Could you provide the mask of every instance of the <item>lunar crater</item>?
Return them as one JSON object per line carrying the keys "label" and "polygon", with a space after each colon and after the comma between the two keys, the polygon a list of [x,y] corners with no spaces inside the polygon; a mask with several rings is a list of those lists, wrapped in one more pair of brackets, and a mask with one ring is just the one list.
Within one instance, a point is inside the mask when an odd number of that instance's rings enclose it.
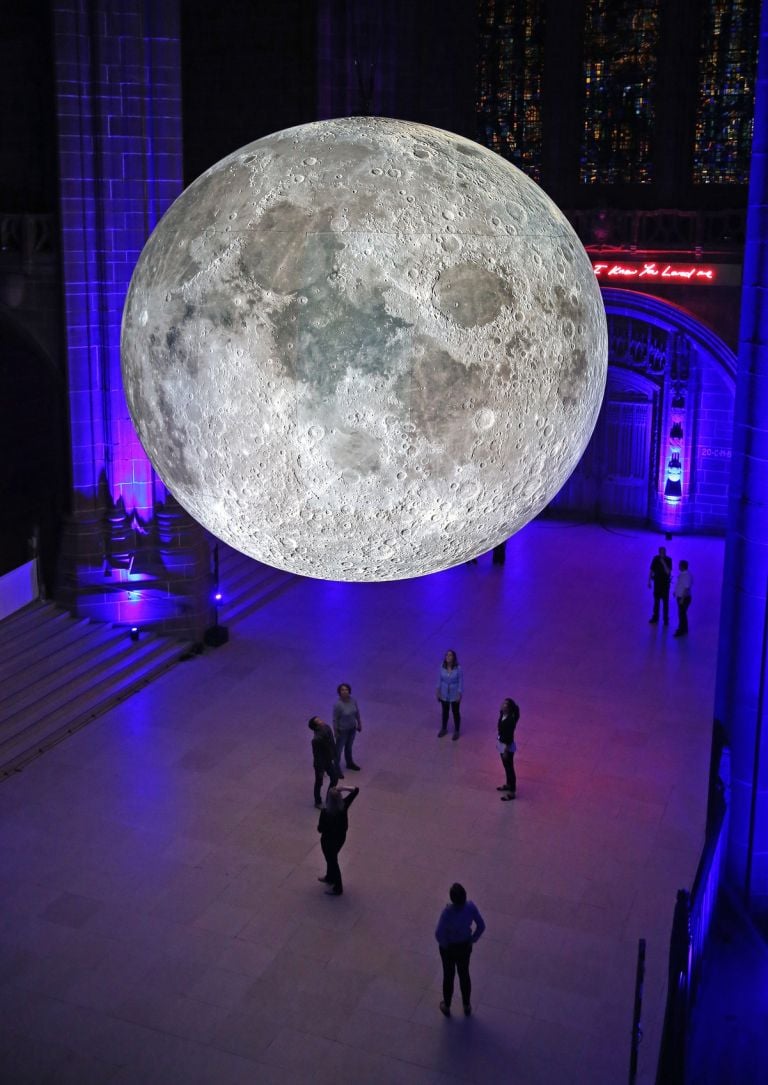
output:
{"label": "lunar crater", "polygon": [[439,275],[435,287],[436,305],[444,316],[465,328],[487,325],[496,320],[505,305],[510,306],[512,302],[507,283],[496,274],[476,264],[466,263],[449,267]]}

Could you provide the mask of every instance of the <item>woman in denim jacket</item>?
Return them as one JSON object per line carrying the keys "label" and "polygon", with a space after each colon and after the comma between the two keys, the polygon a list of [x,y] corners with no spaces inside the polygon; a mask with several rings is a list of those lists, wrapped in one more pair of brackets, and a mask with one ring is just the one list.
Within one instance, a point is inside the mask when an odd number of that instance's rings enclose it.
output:
{"label": "woman in denim jacket", "polygon": [[447,650],[440,668],[437,687],[437,698],[441,705],[441,727],[437,737],[443,737],[447,732],[449,712],[452,712],[454,724],[453,741],[458,740],[459,736],[461,719],[460,714],[460,704],[463,692],[463,671],[459,664],[455,651]]}

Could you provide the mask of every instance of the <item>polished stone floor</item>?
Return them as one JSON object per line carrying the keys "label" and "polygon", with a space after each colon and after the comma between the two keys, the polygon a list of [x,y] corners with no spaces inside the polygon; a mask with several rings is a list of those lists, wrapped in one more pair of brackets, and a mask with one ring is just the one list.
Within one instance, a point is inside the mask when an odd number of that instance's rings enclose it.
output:
{"label": "polished stone floor", "polygon": [[[653,1082],[665,991],[665,959],[676,889],[691,885],[702,842],[712,709],[722,553],[720,540],[697,538],[669,543],[672,556],[689,558],[696,585],[688,639],[648,623],[647,566],[661,539],[648,533],[539,522],[510,541],[504,568],[489,560],[416,581],[377,585],[343,585],[304,580],[233,628],[230,644],[178,667],[0,786],[0,1081],[138,1085],[493,1082],[611,1085],[627,1079],[637,942],[647,939],[648,965],[639,1081]],[[342,856],[345,896],[323,895],[306,718],[329,713],[340,681],[350,682],[363,711],[364,729],[356,746],[361,794],[350,812],[350,834]],[[442,1018],[434,926],[453,880],[463,882],[488,923],[472,959],[474,1016]],[[461,740],[437,739],[436,668],[448,647],[456,649],[467,676]],[[495,788],[503,779],[494,740],[498,704],[505,695],[519,701],[518,800],[502,804]]]}

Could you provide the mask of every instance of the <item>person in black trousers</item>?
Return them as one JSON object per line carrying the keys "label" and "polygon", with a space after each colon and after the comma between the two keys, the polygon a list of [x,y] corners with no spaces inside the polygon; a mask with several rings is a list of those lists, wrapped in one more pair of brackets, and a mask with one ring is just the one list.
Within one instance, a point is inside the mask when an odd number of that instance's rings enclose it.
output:
{"label": "person in black trousers", "polygon": [[330,786],[334,787],[343,775],[338,768],[336,745],[332,729],[318,716],[312,716],[307,723],[309,728],[313,733],[312,744],[313,764],[315,777],[314,784],[314,803],[316,808],[322,808],[322,798],[321,791],[324,775],[328,774],[330,778]]}
{"label": "person in black trousers", "polygon": [[497,744],[506,776],[506,782],[496,789],[506,793],[502,795],[502,801],[510,801],[516,797],[516,776],[514,764],[514,757],[516,750],[515,731],[520,715],[519,706],[510,698],[506,698],[501,704],[499,720],[497,726]]}
{"label": "person in black trousers", "polygon": [[692,599],[692,591],[693,577],[689,570],[689,562],[683,559],[679,563],[679,573],[676,580],[674,591],[678,612],[678,625],[673,637],[680,637],[688,634],[688,620],[687,615]]}
{"label": "person in black trousers", "polygon": [[672,560],[667,556],[665,547],[660,547],[657,555],[653,557],[650,565],[648,587],[653,586],[653,611],[649,624],[658,624],[660,605],[663,610],[663,624],[668,626],[669,618],[669,600],[672,572]]}
{"label": "person in black trousers", "polygon": [[325,807],[321,811],[318,823],[318,831],[321,835],[321,846],[326,862],[326,874],[317,880],[329,884],[326,894],[340,896],[343,892],[342,878],[338,860],[339,853],[345,842],[348,829],[348,810],[359,792],[359,788],[333,786],[329,789]]}
{"label": "person in black trousers", "polygon": [[455,974],[458,970],[459,981],[465,1015],[471,1015],[471,981],[469,971],[469,963],[473,945],[477,942],[483,933],[486,925],[474,903],[467,900],[466,890],[457,882],[450,887],[449,895],[451,903],[445,907],[440,917],[435,933],[439,946],[443,969],[443,999],[440,1004],[440,1011],[449,1017],[454,985]]}
{"label": "person in black trousers", "polygon": [[436,694],[441,706],[441,727],[437,737],[442,737],[446,734],[450,710],[453,714],[454,727],[453,740],[459,740],[461,722],[460,705],[463,693],[463,672],[454,650],[447,650],[439,672]]}

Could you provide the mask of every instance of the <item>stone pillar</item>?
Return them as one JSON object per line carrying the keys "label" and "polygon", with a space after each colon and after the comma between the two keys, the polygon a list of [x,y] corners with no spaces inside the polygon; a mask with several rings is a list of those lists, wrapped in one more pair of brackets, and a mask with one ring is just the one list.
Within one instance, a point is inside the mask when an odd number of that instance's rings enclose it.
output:
{"label": "stone pillar", "polygon": [[[76,612],[106,620],[154,625],[200,636],[199,620],[189,623],[185,616],[202,614],[211,589],[208,574],[189,574],[200,565],[197,559],[166,570],[156,540],[155,507],[167,497],[138,440],[129,417],[120,374],[120,334],[123,305],[132,271],[149,233],[183,186],[178,0],[55,0],[53,5],[60,172],[60,208],[72,457],[73,508],[62,549],[61,599]],[[197,553],[203,530],[190,522],[187,532],[192,552]]]}
{"label": "stone pillar", "polygon": [[768,915],[768,651],[768,243],[768,2],[762,6],[744,273],[735,414],[733,467],[731,476],[715,714],[724,725],[731,745],[732,800],[726,874],[753,915]]}

